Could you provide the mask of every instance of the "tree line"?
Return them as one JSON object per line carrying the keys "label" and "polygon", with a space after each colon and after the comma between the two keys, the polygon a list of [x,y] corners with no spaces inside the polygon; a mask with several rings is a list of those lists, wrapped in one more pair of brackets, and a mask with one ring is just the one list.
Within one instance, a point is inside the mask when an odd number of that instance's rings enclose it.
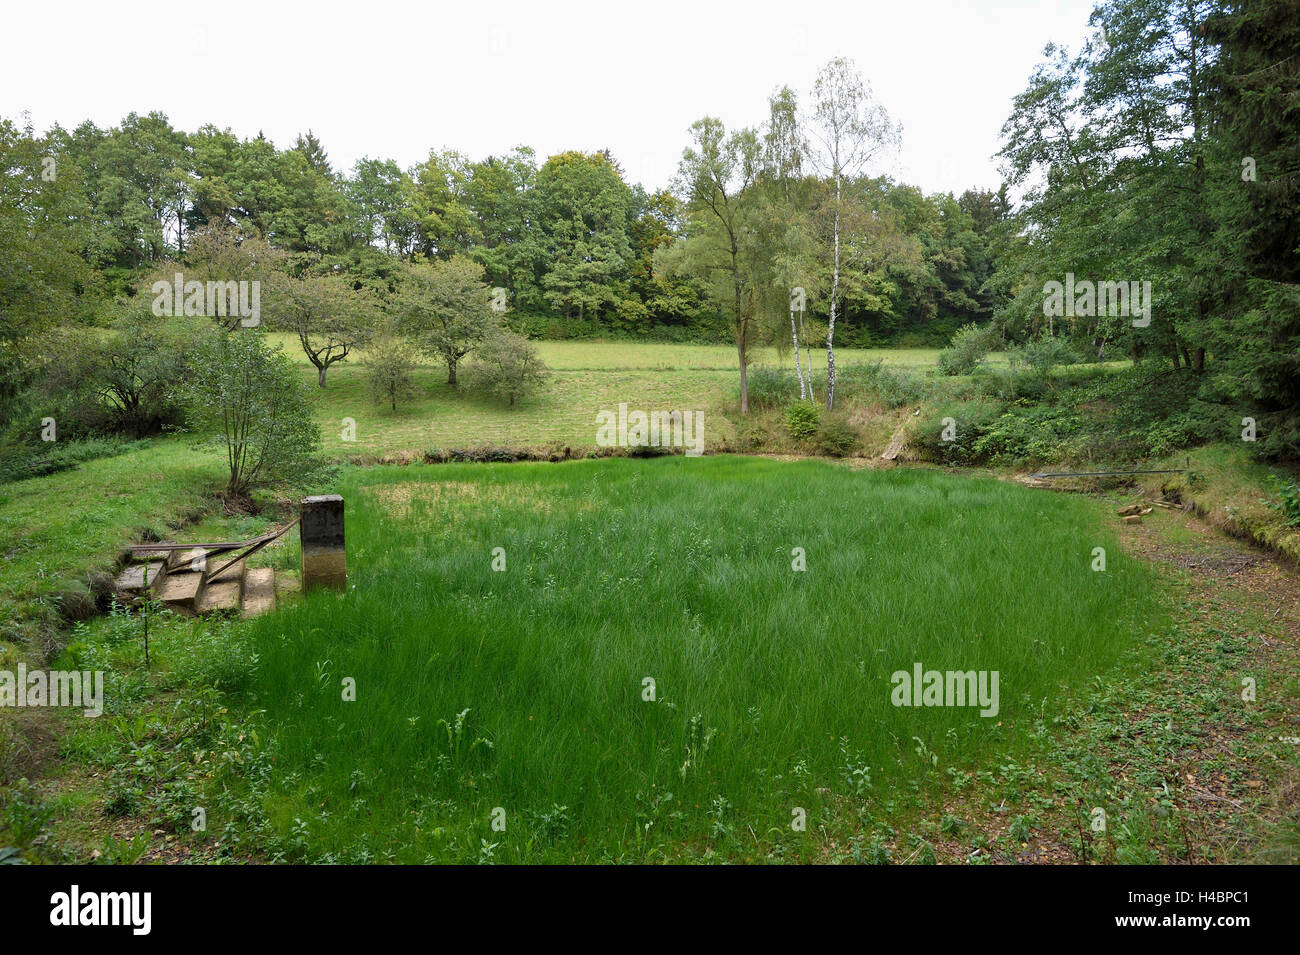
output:
{"label": "tree line", "polygon": [[[284,150],[207,125],[192,134],[174,129],[162,114],[129,115],[116,127],[34,130],[0,120],[0,402],[11,401],[32,383],[32,343],[44,327],[108,323],[97,303],[138,300],[149,281],[178,265],[222,279],[261,274],[274,288],[273,321],[295,331],[323,386],[329,368],[369,340],[396,356],[415,348],[446,364],[451,384],[470,349],[508,354],[515,382],[541,370],[511,330],[531,336],[629,335],[732,342],[739,358],[741,410],[748,408],[747,369],[754,345],[775,345],[795,369],[801,396],[834,406],[836,346],[941,344],[955,337],[964,350],[1045,339],[1098,356],[1164,362],[1150,387],[1169,391],[1171,375],[1189,403],[1242,409],[1265,425],[1263,449],[1276,456],[1300,449],[1300,321],[1297,300],[1300,188],[1296,43],[1300,38],[1293,0],[1107,0],[1092,15],[1093,38],[1074,56],[1050,44],[1003,128],[1006,180],[998,190],[933,195],[874,173],[902,135],[849,60],[831,60],[803,97],[786,86],[769,95],[763,123],[730,131],[708,115],[693,123],[673,185],[655,193],[630,183],[610,151],[560,153],[541,162],[527,147],[477,161],[445,149],[404,171],[392,160],[366,158],[339,172],[310,131]],[[1151,288],[1149,323],[1109,306],[1053,316],[1045,292],[1065,280],[1094,286]],[[462,295],[460,308],[428,304],[455,287]],[[507,309],[484,311],[487,294]]]}

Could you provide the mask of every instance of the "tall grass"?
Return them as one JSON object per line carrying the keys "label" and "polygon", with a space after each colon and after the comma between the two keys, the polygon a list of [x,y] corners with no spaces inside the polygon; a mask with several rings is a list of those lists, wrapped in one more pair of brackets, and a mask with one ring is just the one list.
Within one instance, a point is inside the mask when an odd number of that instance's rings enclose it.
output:
{"label": "tall grass", "polygon": [[[859,830],[862,811],[932,785],[947,767],[979,765],[1014,746],[1015,733],[1053,715],[1060,696],[1104,671],[1150,611],[1141,568],[1125,559],[1086,503],[997,483],[908,471],[857,473],[830,465],[719,457],[574,462],[560,465],[407,467],[352,472],[345,482],[350,587],[345,595],[319,593],[253,626],[259,660],[253,696],[275,733],[279,785],[268,808],[277,825],[298,832],[318,852],[342,853],[360,844],[402,860],[652,859],[705,851],[740,858],[815,855],[817,843],[789,827],[796,806],[808,811],[808,829]],[[897,708],[890,704],[891,672],[927,668],[1000,671],[1001,713],[992,719],[967,708]],[[1108,571],[1090,570],[1095,546],[1107,547]],[[807,553],[807,571],[791,570],[796,546]],[[343,701],[344,678],[355,680],[356,700]],[[504,809],[505,831],[491,829],[495,808]],[[491,569],[497,547],[504,549],[506,570]],[[645,701],[647,677],[655,681],[655,702]]]}

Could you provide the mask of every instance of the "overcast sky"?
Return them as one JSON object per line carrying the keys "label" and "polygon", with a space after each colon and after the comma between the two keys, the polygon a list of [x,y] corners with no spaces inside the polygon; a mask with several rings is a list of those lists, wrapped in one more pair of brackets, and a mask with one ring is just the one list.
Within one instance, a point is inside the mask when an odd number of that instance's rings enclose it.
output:
{"label": "overcast sky", "polygon": [[903,126],[902,154],[883,171],[932,191],[998,186],[996,152],[1002,124],[1048,40],[1079,48],[1093,0],[787,0],[779,3],[646,0],[639,2],[464,0],[457,2],[222,2],[192,6],[179,2],[76,3],[17,3],[6,8],[7,34],[0,62],[0,115],[13,119],[27,110],[38,130],[90,120],[112,126],[130,111],[162,110],[177,127],[191,131],[209,122],[248,138],[261,131],[282,148],[308,127],[320,137],[334,165],[345,169],[362,156],[396,159],[403,168],[426,157],[431,147],[453,147],[475,159],[526,143],[544,157],[566,149],[611,149],[632,180],[653,189],[669,184],[694,119],[715,114],[730,127],[763,121],[767,96],[786,83],[805,101],[819,67],[834,55],[852,57],[882,103]]}

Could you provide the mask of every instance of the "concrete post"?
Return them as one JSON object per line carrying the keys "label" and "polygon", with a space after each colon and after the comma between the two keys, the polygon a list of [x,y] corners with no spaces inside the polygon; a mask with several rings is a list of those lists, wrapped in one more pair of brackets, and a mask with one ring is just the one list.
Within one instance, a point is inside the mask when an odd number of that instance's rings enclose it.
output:
{"label": "concrete post", "polygon": [[341,590],[346,588],[346,563],[344,529],[344,501],[340,495],[323,495],[303,498],[300,531],[302,559],[301,585],[304,592],[318,586]]}

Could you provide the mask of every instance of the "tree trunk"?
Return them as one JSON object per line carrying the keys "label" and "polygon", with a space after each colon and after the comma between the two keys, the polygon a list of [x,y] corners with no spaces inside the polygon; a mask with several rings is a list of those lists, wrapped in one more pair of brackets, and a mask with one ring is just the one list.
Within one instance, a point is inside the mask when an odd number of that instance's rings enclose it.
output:
{"label": "tree trunk", "polygon": [[793,309],[791,309],[790,314],[794,352],[794,360],[797,374],[800,386],[800,401],[804,400],[807,396],[807,390],[800,363],[799,348],[797,330]]}
{"label": "tree trunk", "polygon": [[741,413],[748,413],[747,372],[744,338],[744,331],[738,331],[737,340],[738,357],[740,365],[741,411]]}
{"label": "tree trunk", "polygon": [[834,220],[834,253],[833,276],[828,325],[827,348],[828,374],[826,394],[826,407],[829,411],[833,408],[835,384],[836,380],[833,347],[833,339],[837,310],[837,303],[840,257],[840,220],[841,182],[838,169],[836,169],[836,202]]}
{"label": "tree trunk", "polygon": [[741,413],[748,413],[747,371],[746,354],[746,323],[743,310],[741,285],[739,280],[738,259],[738,249],[734,232],[730,233],[731,256],[734,298],[733,311],[733,321],[740,368]]}
{"label": "tree trunk", "polygon": [[324,388],[326,383],[326,376],[328,365],[318,365],[318,381],[319,387]]}
{"label": "tree trunk", "polygon": [[447,363],[449,375],[448,380],[448,384],[455,388],[457,384],[457,369],[458,359],[449,359]]}

